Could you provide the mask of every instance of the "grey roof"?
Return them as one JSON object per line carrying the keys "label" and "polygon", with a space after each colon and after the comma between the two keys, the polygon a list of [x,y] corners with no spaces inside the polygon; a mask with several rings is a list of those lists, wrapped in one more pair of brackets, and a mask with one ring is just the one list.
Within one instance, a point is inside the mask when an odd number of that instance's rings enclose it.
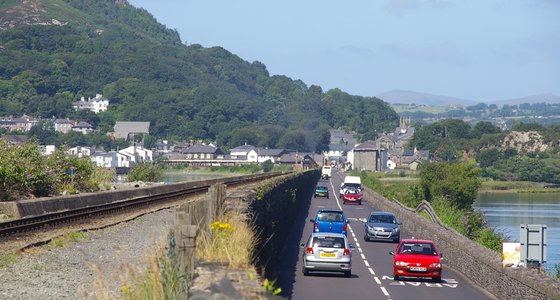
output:
{"label": "grey roof", "polygon": [[377,144],[373,141],[369,140],[356,146],[354,149],[355,150],[361,151],[368,150],[378,150]]}
{"label": "grey roof", "polygon": [[258,148],[257,150],[258,156],[281,156],[285,151],[285,149],[268,149]]}
{"label": "grey roof", "polygon": [[245,145],[238,146],[230,150],[230,152],[236,152],[247,151],[254,150],[257,148],[254,146],[245,144]]}
{"label": "grey roof", "polygon": [[93,126],[87,122],[80,122],[75,126],[73,127],[75,128],[93,128]]}
{"label": "grey roof", "polygon": [[402,156],[414,156],[414,150],[412,149],[405,149],[403,152]]}
{"label": "grey roof", "polygon": [[334,151],[347,151],[352,149],[351,146],[344,144],[330,144],[329,146],[329,150]]}
{"label": "grey roof", "polygon": [[190,147],[186,150],[186,153],[196,153],[213,154],[218,152],[219,150],[219,148],[207,145],[203,145],[197,144]]}
{"label": "grey roof", "polygon": [[397,141],[397,138],[391,135],[383,134],[385,135],[381,135],[376,141],[389,140],[393,142],[394,143],[398,142]]}
{"label": "grey roof", "polygon": [[142,133],[149,134],[149,132],[150,122],[143,122],[123,121],[117,121],[114,127],[115,132],[115,136],[118,138],[122,138],[127,139],[129,134],[132,133]]}

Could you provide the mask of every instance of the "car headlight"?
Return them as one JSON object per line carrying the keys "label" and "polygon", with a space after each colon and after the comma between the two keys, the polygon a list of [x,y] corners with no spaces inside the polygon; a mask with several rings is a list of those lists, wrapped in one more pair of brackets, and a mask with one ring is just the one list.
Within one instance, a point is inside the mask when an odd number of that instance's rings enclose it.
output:
{"label": "car headlight", "polygon": [[433,263],[429,265],[431,266],[429,267],[437,268],[441,268],[441,263]]}
{"label": "car headlight", "polygon": [[400,230],[400,228],[396,227],[398,228],[394,228],[393,231],[393,232],[398,233]]}
{"label": "car headlight", "polygon": [[396,261],[395,264],[397,266],[408,266],[409,264],[408,262],[400,261]]}

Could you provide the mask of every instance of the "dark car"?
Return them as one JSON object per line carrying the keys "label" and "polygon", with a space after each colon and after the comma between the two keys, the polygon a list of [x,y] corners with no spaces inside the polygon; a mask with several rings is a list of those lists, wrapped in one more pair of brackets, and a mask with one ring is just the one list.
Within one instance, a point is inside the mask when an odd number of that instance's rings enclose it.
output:
{"label": "dark car", "polygon": [[430,278],[436,282],[440,282],[442,275],[441,255],[432,241],[428,240],[402,239],[394,252],[392,251],[388,253],[394,256],[393,267],[394,280],[398,280],[402,277],[419,277]]}
{"label": "dark car", "polygon": [[399,242],[400,238],[400,222],[396,219],[395,215],[389,212],[371,212],[367,219],[364,222],[365,230],[364,239],[365,241],[376,240],[391,240],[395,242]]}
{"label": "dark car", "polygon": [[325,186],[317,186],[315,190],[314,197],[324,197],[329,198],[329,192],[327,187]]}
{"label": "dark car", "polygon": [[314,223],[314,228],[313,232],[324,232],[341,233],[347,236],[347,225],[349,222],[344,215],[343,211],[339,210],[324,209],[320,209],[314,219],[309,220]]}

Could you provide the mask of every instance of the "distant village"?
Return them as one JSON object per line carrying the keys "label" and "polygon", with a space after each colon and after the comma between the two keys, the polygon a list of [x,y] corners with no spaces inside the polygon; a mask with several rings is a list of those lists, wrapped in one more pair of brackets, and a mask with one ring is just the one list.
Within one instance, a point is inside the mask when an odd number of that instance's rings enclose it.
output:
{"label": "distant village", "polygon": [[[153,149],[145,149],[142,142],[134,143],[134,136],[144,136],[149,135],[150,122],[117,121],[109,136],[114,139],[121,138],[131,141],[132,145],[124,149],[107,151],[93,147],[80,146],[67,149],[67,154],[82,157],[88,157],[100,167],[115,168],[129,168],[138,163],[157,160],[170,165],[201,166],[212,166],[262,163],[268,160],[275,164],[288,164],[303,168],[312,168],[325,164],[335,165],[347,169],[381,172],[393,170],[416,170],[420,162],[429,159],[429,152],[424,150],[407,149],[406,146],[414,134],[414,128],[410,124],[410,119],[401,117],[398,127],[393,132],[381,134],[377,139],[358,143],[354,133],[344,130],[331,130],[329,150],[319,154],[286,149],[278,149],[262,148],[247,144],[237,146],[226,153],[218,145],[192,141],[174,142],[159,140]],[[0,117],[0,127],[7,132],[27,132],[40,122],[52,122],[55,132],[66,133],[73,131],[88,134],[97,130],[91,124],[68,119],[52,119],[44,120],[23,116],[18,118]],[[98,93],[94,98],[82,98],[72,104],[75,110],[89,110],[95,113],[106,111],[110,101]],[[26,136],[9,135],[2,137],[12,143],[23,143]],[[53,145],[41,145],[41,150],[44,155],[51,155],[57,148]]]}

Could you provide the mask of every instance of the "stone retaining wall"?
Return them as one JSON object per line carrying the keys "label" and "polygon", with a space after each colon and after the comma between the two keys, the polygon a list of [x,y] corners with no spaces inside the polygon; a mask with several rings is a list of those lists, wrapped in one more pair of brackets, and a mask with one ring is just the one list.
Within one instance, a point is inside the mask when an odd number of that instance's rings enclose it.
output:
{"label": "stone retaining wall", "polygon": [[294,216],[309,204],[309,200],[312,196],[314,187],[320,176],[320,170],[315,170],[271,179],[267,186],[256,191],[256,197],[252,202],[248,203],[249,207],[250,218],[259,232],[259,244],[254,248],[258,251],[256,259],[256,266],[262,275],[263,274],[268,278],[276,278],[275,269],[282,260],[282,252],[286,244],[287,235],[295,228]]}
{"label": "stone retaining wall", "polygon": [[[421,216],[403,208],[394,202],[390,201],[371,190],[366,188],[365,193],[367,197],[377,209],[394,212],[403,223],[402,228],[416,238],[429,239],[434,241],[444,257],[444,264],[449,266],[458,271],[483,288],[500,299],[560,299],[560,282],[546,275],[530,269],[515,269],[507,268],[502,271],[500,254],[492,251],[468,239],[427,220]],[[443,275],[445,279],[445,268]]]}

